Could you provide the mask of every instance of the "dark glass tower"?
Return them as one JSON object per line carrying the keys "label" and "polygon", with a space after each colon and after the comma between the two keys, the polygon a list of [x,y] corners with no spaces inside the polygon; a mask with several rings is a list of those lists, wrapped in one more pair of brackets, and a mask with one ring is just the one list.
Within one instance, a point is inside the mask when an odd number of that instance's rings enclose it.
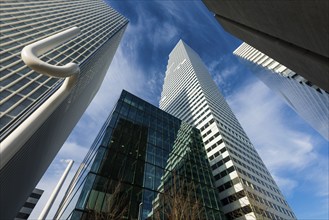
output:
{"label": "dark glass tower", "polygon": [[175,215],[175,209],[179,211],[183,219],[222,219],[219,204],[218,193],[216,189],[199,130],[187,124],[154,106],[127,92],[123,91],[114,110],[103,126],[90,151],[81,166],[82,168],[70,186],[56,217],[62,219],[95,219],[99,218],[138,219],[169,219]]}

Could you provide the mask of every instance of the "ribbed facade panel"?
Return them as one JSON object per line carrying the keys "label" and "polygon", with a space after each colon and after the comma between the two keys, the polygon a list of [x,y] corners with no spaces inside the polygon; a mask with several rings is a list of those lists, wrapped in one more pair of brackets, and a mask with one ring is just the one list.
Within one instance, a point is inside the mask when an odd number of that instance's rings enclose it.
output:
{"label": "ribbed facade panel", "polygon": [[206,149],[209,162],[216,181],[216,186],[220,193],[220,197],[223,207],[224,212],[229,219],[254,219],[258,218],[275,219],[296,219],[291,209],[288,205],[278,187],[230,108],[213,81],[209,73],[198,54],[181,40],[180,40],[169,56],[168,64],[160,102],[160,108],[200,129]]}
{"label": "ribbed facade panel", "polygon": [[77,37],[40,56],[42,60],[50,64],[62,66],[70,62],[78,63],[80,70],[79,76],[70,93],[48,116],[35,131],[3,167],[0,172],[1,197],[0,198],[0,219],[13,219],[50,164],[100,87],[127,25],[129,21],[102,1],[77,0],[67,1],[58,0],[52,1],[42,0],[44,1],[1,1],[1,70],[1,129],[1,141],[6,141],[27,118],[43,105],[45,101],[61,87],[63,79],[53,78],[36,73],[25,65],[20,57],[20,52],[24,46],[72,27],[76,26],[81,29],[81,34]]}
{"label": "ribbed facade panel", "polygon": [[0,126],[1,140],[11,130],[17,126],[21,120],[28,116],[32,109],[41,103],[44,98],[52,94],[58,85],[62,83],[63,79],[54,78],[42,75],[37,73],[26,66],[20,56],[20,53],[23,47],[34,42],[55,34],[71,27],[76,26],[81,29],[81,34],[75,38],[41,56],[42,60],[54,65],[64,65],[70,62],[78,63],[80,65],[125,24],[128,21],[102,1],[77,0],[71,1],[56,0],[54,1],[7,1],[1,2],[0,11],[1,27],[0,62],[1,101],[0,114]]}
{"label": "ribbed facade panel", "polygon": [[21,220],[28,219],[28,218],[32,212],[37,203],[42,195],[44,191],[40,189],[35,188],[30,195],[16,216],[14,220]]}
{"label": "ribbed facade panel", "polygon": [[327,92],[316,86],[301,76],[251,46],[243,42],[233,53],[237,56],[251,67],[253,73],[271,89],[280,95],[288,105],[318,132],[329,141],[329,95]]}

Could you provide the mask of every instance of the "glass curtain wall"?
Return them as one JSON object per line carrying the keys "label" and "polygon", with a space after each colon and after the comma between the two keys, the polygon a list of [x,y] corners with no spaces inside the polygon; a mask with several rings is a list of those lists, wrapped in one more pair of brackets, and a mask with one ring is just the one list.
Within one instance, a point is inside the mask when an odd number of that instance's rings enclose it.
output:
{"label": "glass curtain wall", "polygon": [[127,92],[123,91],[115,108],[96,140],[88,157],[85,161],[86,164],[82,175],[72,191],[71,195],[66,195],[66,200],[60,219],[171,219],[175,214],[175,209],[179,211],[181,216],[187,219],[222,219],[218,194],[214,186],[214,182],[204,148],[199,130],[196,129],[154,106]]}

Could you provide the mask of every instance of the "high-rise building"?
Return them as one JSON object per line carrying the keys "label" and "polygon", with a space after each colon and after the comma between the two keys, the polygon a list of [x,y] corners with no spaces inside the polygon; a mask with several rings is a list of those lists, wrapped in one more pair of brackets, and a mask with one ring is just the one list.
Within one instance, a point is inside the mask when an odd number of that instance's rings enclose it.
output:
{"label": "high-rise building", "polygon": [[233,53],[239,57],[252,68],[254,74],[270,88],[282,96],[288,105],[325,138],[329,141],[329,94],[325,91],[319,88],[301,76],[251,46],[243,42]]}
{"label": "high-rise building", "polygon": [[1,210],[0,219],[13,219],[47,168],[98,90],[101,84],[127,25],[129,21],[102,1],[76,0],[69,1],[63,0],[48,1],[44,0],[30,1],[1,1],[0,11],[1,17],[0,73],[1,91],[0,122],[0,181],[1,189],[0,204]]}
{"label": "high-rise building", "polygon": [[299,0],[284,1],[268,0],[260,2],[259,0],[250,0],[246,1],[242,0],[202,0],[208,9],[214,13],[217,20],[226,31],[252,46],[303,77],[329,93],[329,1],[318,0],[308,1],[297,1]]}
{"label": "high-rise building", "polygon": [[180,214],[180,219],[209,219],[218,220],[222,219],[219,205],[218,192],[214,186],[214,181],[201,138],[200,131],[137,97],[127,92],[123,91],[113,111],[105,123],[82,164],[83,169],[79,170],[78,177],[73,182],[73,186],[66,195],[56,215],[56,219],[174,219],[179,219],[172,215]]}
{"label": "high-rise building", "polygon": [[160,103],[160,108],[182,120],[194,126],[200,130],[215,181],[215,185],[218,189],[221,201],[223,205],[222,209],[228,219],[295,219],[295,216],[263,162],[230,108],[216,86],[209,73],[198,54],[181,40],[180,40],[171,53],[170,52]]}
{"label": "high-rise building", "polygon": [[44,191],[40,189],[36,188],[35,188],[30,195],[16,216],[14,220],[24,220],[28,219],[28,218],[32,212],[37,203],[42,195]]}

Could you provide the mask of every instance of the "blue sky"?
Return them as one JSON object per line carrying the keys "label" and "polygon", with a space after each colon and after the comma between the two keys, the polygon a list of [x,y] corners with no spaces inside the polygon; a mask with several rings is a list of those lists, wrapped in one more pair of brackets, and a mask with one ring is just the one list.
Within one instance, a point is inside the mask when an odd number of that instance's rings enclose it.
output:
{"label": "blue sky", "polygon": [[[79,164],[83,159],[97,133],[116,102],[122,89],[129,91],[157,106],[160,98],[169,53],[181,38],[199,54],[208,68],[214,80],[227,100],[246,132],[281,189],[293,210],[299,219],[328,219],[328,148],[328,142],[307,124],[276,95],[252,75],[248,68],[241,63],[231,54],[242,42],[225,32],[201,1],[109,1],[110,5],[130,20],[127,29],[100,90],[62,148],[38,186],[46,190],[30,219],[35,219],[64,170],[66,165],[62,160],[71,158],[76,160],[68,179],[72,178],[74,172]],[[53,209],[48,216],[52,217]],[[54,207],[59,204],[56,200]]]}

